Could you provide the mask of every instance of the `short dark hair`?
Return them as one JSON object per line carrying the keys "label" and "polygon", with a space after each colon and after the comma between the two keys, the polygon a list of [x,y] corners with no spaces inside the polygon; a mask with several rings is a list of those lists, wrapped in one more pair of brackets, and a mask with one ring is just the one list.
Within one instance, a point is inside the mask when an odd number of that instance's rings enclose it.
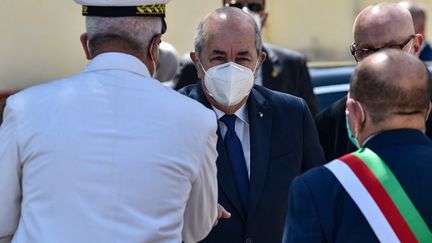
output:
{"label": "short dark hair", "polygon": [[[373,67],[373,63],[367,66],[361,66],[362,62],[354,71],[350,82],[350,97],[358,101],[369,110],[372,121],[377,124],[382,122],[391,115],[410,115],[420,113],[424,113],[428,108],[431,100],[432,88],[432,83],[431,76],[426,66],[419,61],[422,68],[412,66],[405,68],[396,68],[402,65],[394,62],[394,68],[383,68]],[[423,85],[412,85],[408,87],[404,87],[399,81],[406,80],[416,80],[420,80]],[[394,60],[393,56],[389,55],[389,61],[386,61],[391,64]],[[410,64],[402,63],[409,66]],[[397,51],[401,53],[405,52]]]}

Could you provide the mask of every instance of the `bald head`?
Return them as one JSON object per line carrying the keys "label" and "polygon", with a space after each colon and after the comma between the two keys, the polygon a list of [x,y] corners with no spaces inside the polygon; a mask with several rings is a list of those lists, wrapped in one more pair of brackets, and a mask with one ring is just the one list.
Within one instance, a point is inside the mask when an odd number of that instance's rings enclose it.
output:
{"label": "bald head", "polygon": [[252,35],[252,39],[256,41],[252,44],[256,47],[257,53],[261,53],[262,43],[259,27],[258,27],[251,16],[238,8],[230,7],[222,7],[212,12],[205,16],[198,26],[196,31],[194,45],[196,54],[200,57],[203,47],[215,36],[221,36],[234,35],[248,37]]}
{"label": "bald head", "polygon": [[410,35],[414,34],[414,28],[411,16],[408,10],[399,4],[391,3],[381,3],[381,4],[370,6],[360,12],[355,21],[354,26],[354,39],[357,44],[370,44],[377,45],[374,43],[383,44],[393,41],[398,42],[405,40]]}
{"label": "bald head", "polygon": [[376,53],[364,59],[356,68],[352,76],[350,84],[350,97],[358,101],[369,111],[372,121],[376,124],[383,122],[388,118],[395,116],[424,115],[429,108],[431,85],[429,79],[429,73],[425,65],[416,57],[405,52],[389,49]]}

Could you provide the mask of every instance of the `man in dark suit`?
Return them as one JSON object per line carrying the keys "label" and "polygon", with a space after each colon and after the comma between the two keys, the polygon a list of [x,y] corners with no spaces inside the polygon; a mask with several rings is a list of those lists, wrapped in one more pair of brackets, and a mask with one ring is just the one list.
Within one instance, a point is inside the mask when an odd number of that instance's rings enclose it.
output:
{"label": "man in dark suit", "polygon": [[[416,56],[397,50],[387,49],[367,57],[357,67],[351,79],[351,85],[347,102],[347,118],[349,122],[347,129],[351,130],[353,141],[363,148],[352,154],[346,155],[323,166],[313,169],[295,179],[290,191],[288,216],[284,236],[284,243],[344,242],[432,242],[432,235],[430,229],[432,225],[432,162],[432,143],[425,134],[425,121],[430,113],[431,105],[430,91],[432,87],[426,67]],[[402,205],[403,193],[393,194],[396,190],[407,193]],[[424,235],[419,234],[423,230]]]}
{"label": "man in dark suit", "polygon": [[[404,7],[395,3],[383,3],[370,6],[361,11],[357,17],[353,27],[354,31],[354,42],[351,46],[351,51],[356,61],[360,62],[367,56],[382,48],[391,48],[400,49],[418,56],[423,42],[423,38],[421,34],[415,34],[412,19],[408,10]],[[349,152],[355,151],[355,147],[348,139],[348,135],[346,131],[345,109],[346,97],[344,97],[316,115],[315,122],[318,130],[320,141],[324,151],[327,160],[331,160]]]}
{"label": "man in dark suit", "polygon": [[261,51],[261,38],[259,30],[251,17],[246,13],[236,8],[225,7],[212,12],[204,18],[197,28],[197,38],[195,42],[195,52],[190,53],[202,82],[182,88],[180,92],[200,102],[209,108],[214,110],[219,120],[217,151],[219,155],[217,160],[219,192],[219,203],[232,214],[230,219],[220,221],[203,242],[222,242],[226,243],[251,242],[281,242],[288,200],[288,190],[293,178],[311,167],[321,164],[324,160],[312,118],[306,104],[303,99],[255,85],[256,71],[266,57]]}
{"label": "man in dark suit", "polygon": [[[319,109],[319,105],[313,92],[313,88],[312,84],[304,56],[301,54],[292,50],[282,48],[269,44],[264,44],[262,50],[267,56],[266,60],[262,63],[261,69],[257,70],[259,74],[257,78],[256,83],[270,89],[290,94],[301,97],[305,100],[312,114],[315,115]],[[254,19],[260,27],[260,29],[264,27],[268,16],[268,12],[265,7],[266,0],[223,0],[223,6],[231,6],[240,8],[252,15]],[[184,56],[181,61],[181,67],[179,72],[174,79],[175,89],[177,90],[183,87],[197,82],[198,78],[195,67],[188,56]]]}
{"label": "man in dark suit", "polygon": [[421,52],[419,56],[420,59],[424,61],[432,61],[432,49],[429,42],[427,41],[425,41],[423,46],[422,47]]}
{"label": "man in dark suit", "polygon": [[[427,12],[426,8],[421,4],[416,2],[410,1],[404,1],[400,2],[400,4],[408,9],[412,16],[415,30],[416,33],[422,34],[425,38],[426,40],[426,28],[427,16],[426,12]],[[422,45],[420,51],[419,58],[424,61],[432,61],[432,49],[428,41],[425,40]]]}

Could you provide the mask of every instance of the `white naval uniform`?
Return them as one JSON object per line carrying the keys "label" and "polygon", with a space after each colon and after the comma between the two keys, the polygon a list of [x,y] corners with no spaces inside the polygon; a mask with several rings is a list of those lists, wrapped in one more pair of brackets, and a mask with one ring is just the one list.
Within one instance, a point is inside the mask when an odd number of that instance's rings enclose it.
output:
{"label": "white naval uniform", "polygon": [[209,233],[217,217],[216,144],[217,121],[214,113],[197,102],[161,85],[158,81],[151,78],[145,65],[135,57],[120,53],[106,53],[96,56],[79,75],[30,88],[10,97],[5,110],[4,122],[0,129],[0,242],[33,243],[93,243],[176,242],[193,242],[202,239]]}

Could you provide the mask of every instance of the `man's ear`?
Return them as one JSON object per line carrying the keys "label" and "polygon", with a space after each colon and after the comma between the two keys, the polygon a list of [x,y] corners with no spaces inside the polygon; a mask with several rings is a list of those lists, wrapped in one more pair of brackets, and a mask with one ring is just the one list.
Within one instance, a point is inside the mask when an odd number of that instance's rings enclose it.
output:
{"label": "man's ear", "polygon": [[262,65],[265,60],[266,60],[266,56],[267,56],[265,52],[261,52],[258,56],[258,64],[255,70],[257,70],[254,73],[254,78],[256,79],[258,75],[258,71]]}
{"label": "man's ear", "polygon": [[196,67],[198,77],[200,80],[204,80],[204,73],[200,64],[200,61],[198,56],[196,52],[190,52],[190,57],[195,66],[195,69]]}
{"label": "man's ear", "polygon": [[262,63],[266,60],[267,56],[265,52],[261,52],[258,57],[260,62],[260,65],[262,65]]}
{"label": "man's ear", "polygon": [[198,58],[196,52],[190,52],[190,57],[194,64],[197,64],[198,60]]}
{"label": "man's ear", "polygon": [[357,102],[353,99],[348,97],[346,103],[346,110],[348,111],[349,115],[348,117],[351,130],[354,134],[357,134],[362,127],[365,118],[363,112],[364,112]]}
{"label": "man's ear", "polygon": [[80,37],[80,41],[84,50],[86,58],[88,59],[86,60],[91,60],[93,58],[90,52],[88,45],[88,37],[87,33],[82,33]]}
{"label": "man's ear", "polygon": [[148,53],[147,54],[149,59],[154,61],[157,62],[159,54],[159,45],[161,42],[161,34],[157,34],[152,40],[152,43],[150,44],[150,48]]}
{"label": "man's ear", "polygon": [[429,102],[429,106],[426,114],[425,121],[428,120],[429,117],[432,109],[432,102]]}
{"label": "man's ear", "polygon": [[423,35],[419,34],[416,34],[413,38],[413,45],[414,53],[417,57],[418,56],[420,55],[421,47],[424,41],[424,39]]}

